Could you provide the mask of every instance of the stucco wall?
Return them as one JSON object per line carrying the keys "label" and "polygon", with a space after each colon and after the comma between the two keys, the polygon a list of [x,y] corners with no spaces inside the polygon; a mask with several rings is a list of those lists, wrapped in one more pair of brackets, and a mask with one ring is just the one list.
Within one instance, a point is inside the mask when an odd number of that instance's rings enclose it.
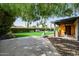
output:
{"label": "stucco wall", "polygon": [[75,33],[74,37],[77,38],[77,19],[74,23],[75,29]]}
{"label": "stucco wall", "polygon": [[75,37],[75,31],[76,23],[72,23],[74,24],[61,24],[60,23],[58,32],[59,36],[65,36],[65,25],[70,25],[71,27],[71,36],[74,37]]}
{"label": "stucco wall", "polygon": [[78,22],[79,19],[78,18],[75,22],[75,27],[76,25],[75,30],[75,37],[77,41],[79,39],[78,36],[79,35],[78,30],[79,32],[79,28],[78,25],[79,27]]}
{"label": "stucco wall", "polygon": [[65,34],[65,26],[66,25],[62,24],[58,26],[60,27],[59,28],[58,32],[59,36],[64,36]]}
{"label": "stucco wall", "polygon": [[71,26],[71,34],[74,38],[75,36],[75,26],[76,26],[74,22]]}

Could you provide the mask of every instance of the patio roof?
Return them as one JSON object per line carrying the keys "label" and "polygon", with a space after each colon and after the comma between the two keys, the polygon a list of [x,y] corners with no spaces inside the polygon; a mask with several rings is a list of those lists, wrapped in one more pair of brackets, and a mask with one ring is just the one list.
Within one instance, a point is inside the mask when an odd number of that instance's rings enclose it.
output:
{"label": "patio roof", "polygon": [[63,19],[57,20],[53,23],[57,24],[61,24],[62,23],[67,24],[71,24],[76,20],[79,18],[79,16],[75,17],[71,17]]}

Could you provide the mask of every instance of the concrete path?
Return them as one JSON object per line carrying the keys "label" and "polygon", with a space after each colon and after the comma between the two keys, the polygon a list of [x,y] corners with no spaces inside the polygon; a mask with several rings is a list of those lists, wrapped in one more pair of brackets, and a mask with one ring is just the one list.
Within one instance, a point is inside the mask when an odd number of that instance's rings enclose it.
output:
{"label": "concrete path", "polygon": [[24,38],[17,38],[6,40],[1,40],[0,43],[0,56],[59,56],[60,55],[52,45],[49,41],[48,39],[42,38],[26,37],[22,37]]}

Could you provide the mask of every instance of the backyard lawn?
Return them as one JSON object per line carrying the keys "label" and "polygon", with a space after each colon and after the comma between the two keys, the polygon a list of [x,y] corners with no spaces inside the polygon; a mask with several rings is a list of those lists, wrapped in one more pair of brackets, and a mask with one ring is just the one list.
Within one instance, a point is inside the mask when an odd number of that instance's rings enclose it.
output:
{"label": "backyard lawn", "polygon": [[[15,33],[13,34],[17,37],[21,37],[34,36],[43,36],[43,33],[45,32],[41,31],[39,32],[29,32],[19,33]],[[46,31],[45,34],[47,36],[51,35],[52,33],[53,35],[53,31]]]}

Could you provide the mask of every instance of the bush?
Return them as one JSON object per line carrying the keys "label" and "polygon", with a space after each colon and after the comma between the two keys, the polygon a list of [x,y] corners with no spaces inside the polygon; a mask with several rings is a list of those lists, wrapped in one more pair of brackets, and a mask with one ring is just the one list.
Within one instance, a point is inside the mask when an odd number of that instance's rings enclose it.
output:
{"label": "bush", "polygon": [[13,38],[15,38],[15,35],[10,32],[2,36],[0,36],[0,40],[8,39]]}
{"label": "bush", "polygon": [[53,29],[50,30],[50,28],[44,29],[46,28],[11,28],[11,30],[13,33],[17,33],[21,32],[19,33],[26,32],[34,32],[38,30],[41,31],[47,30],[48,31],[53,31]]}

